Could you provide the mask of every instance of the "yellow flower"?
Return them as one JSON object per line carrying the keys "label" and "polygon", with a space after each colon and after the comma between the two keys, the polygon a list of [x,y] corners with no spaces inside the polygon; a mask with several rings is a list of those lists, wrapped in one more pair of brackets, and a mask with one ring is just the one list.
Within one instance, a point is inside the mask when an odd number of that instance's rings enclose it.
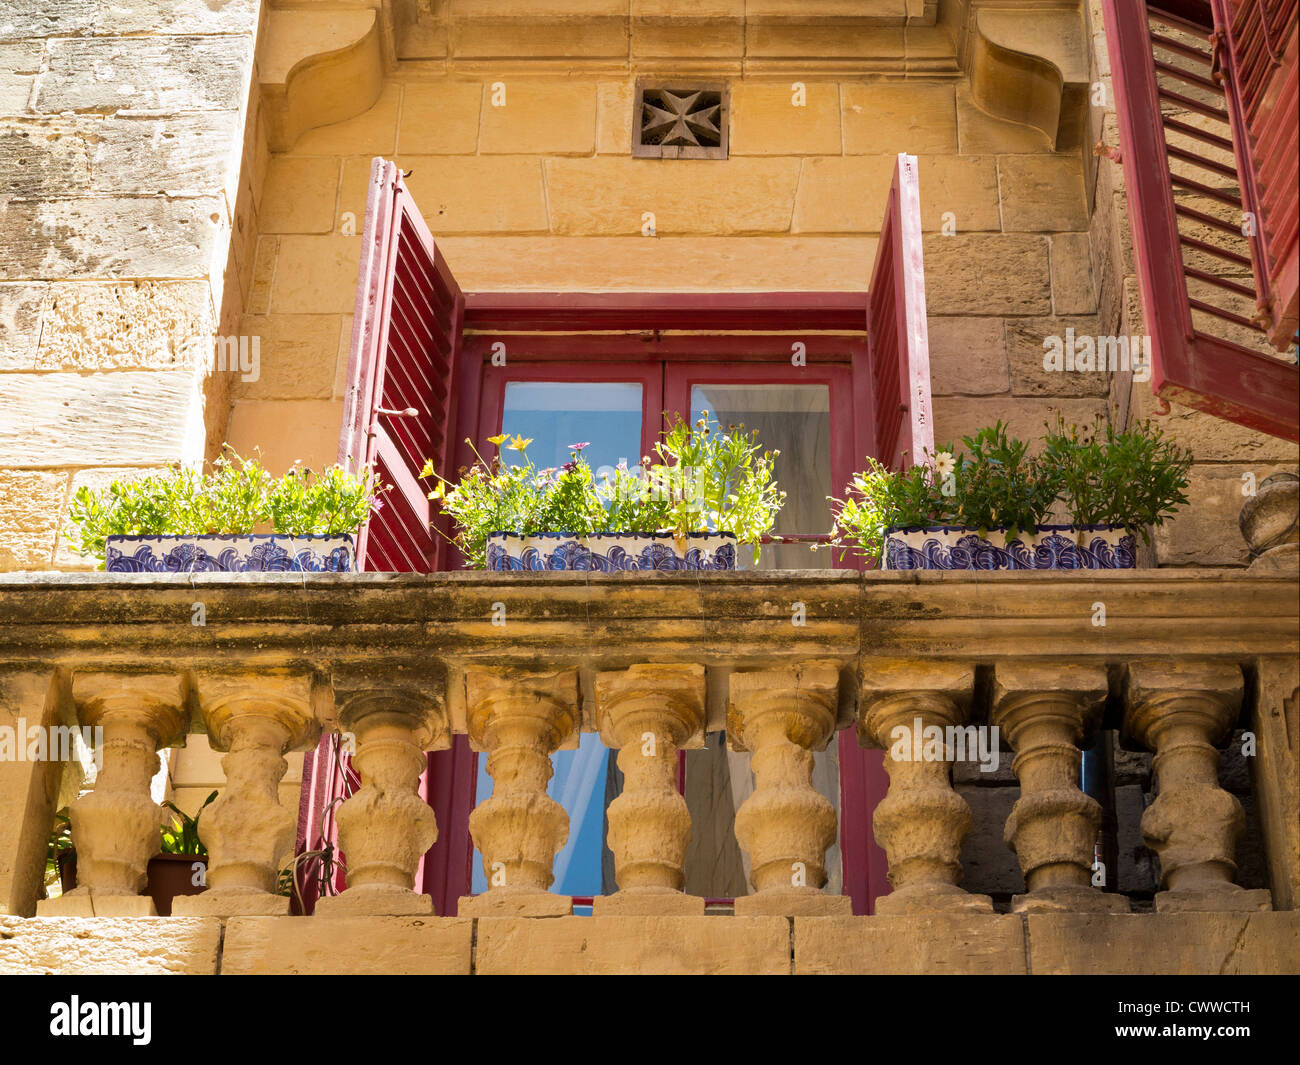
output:
{"label": "yellow flower", "polygon": [[446,489],[445,482],[439,481],[435,488],[426,495],[431,500],[436,500],[444,498],[446,493]]}
{"label": "yellow flower", "polygon": [[499,447],[509,438],[509,434],[503,434],[505,433],[488,438],[488,442],[498,447]]}
{"label": "yellow flower", "polygon": [[533,442],[533,438],[524,438],[520,435],[516,435],[507,446],[514,450],[522,452]]}

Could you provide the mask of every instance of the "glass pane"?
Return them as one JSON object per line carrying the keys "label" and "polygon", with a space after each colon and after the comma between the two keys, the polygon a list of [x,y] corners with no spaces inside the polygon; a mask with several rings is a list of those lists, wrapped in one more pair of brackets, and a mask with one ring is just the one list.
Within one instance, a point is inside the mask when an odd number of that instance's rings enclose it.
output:
{"label": "glass pane", "polygon": [[[578,749],[558,751],[552,757],[554,774],[547,788],[548,794],[565,808],[570,818],[568,841],[556,857],[554,865],[555,881],[550,889],[557,894],[573,896],[597,896],[604,893],[604,813],[607,797],[607,773],[610,763],[609,753],[596,733],[582,733]],[[481,802],[491,795],[492,781],[486,771],[487,755],[479,754],[476,802]],[[475,847],[473,860],[472,891],[476,894],[487,890],[488,884],[481,853]]]}
{"label": "glass pane", "polygon": [[[533,439],[527,454],[537,468],[558,467],[569,460],[571,443],[588,442],[591,446],[582,453],[595,472],[607,465],[611,468],[623,459],[630,468],[640,464],[642,433],[642,384],[625,382],[512,382],[506,384],[501,432]],[[517,461],[518,453],[507,449],[502,452],[507,461]]]}
{"label": "glass pane", "polygon": [[[829,386],[825,385],[693,385],[691,392],[692,420],[705,410],[719,426],[743,424],[747,432],[758,431],[758,440],[765,450],[778,450],[776,477],[779,487],[787,493],[787,502],[777,518],[773,533],[826,534],[833,523],[826,497],[831,493]],[[768,545],[763,548],[758,569],[829,568],[832,560],[825,547],[814,553],[805,545]],[[742,566],[752,566],[750,551],[740,552]]]}

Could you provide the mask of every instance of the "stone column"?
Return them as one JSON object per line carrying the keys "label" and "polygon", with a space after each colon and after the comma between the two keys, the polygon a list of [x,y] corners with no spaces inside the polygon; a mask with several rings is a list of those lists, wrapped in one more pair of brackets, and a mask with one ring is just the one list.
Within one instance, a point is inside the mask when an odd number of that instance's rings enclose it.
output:
{"label": "stone column", "polygon": [[608,844],[614,856],[618,892],[595,900],[595,914],[678,915],[704,915],[704,898],[683,894],[685,854],[692,834],[688,806],[676,786],[679,749],[703,746],[705,722],[705,667],[698,665],[644,665],[622,671],[600,673],[597,678],[597,712],[601,738],[607,747],[618,750],[618,765],[625,777],[624,791],[608,806]]}
{"label": "stone column", "polygon": [[419,778],[426,768],[425,750],[448,744],[446,724],[439,703],[419,688],[398,686],[337,690],[340,726],[355,737],[354,764],[363,786],[337,808],[339,847],[345,859],[347,887],[341,894],[317,900],[316,916],[432,915],[432,897],[413,890],[419,862],[438,837],[433,809],[418,793]]}
{"label": "stone column", "polygon": [[225,753],[222,763],[227,785],[201,819],[202,839],[209,853],[207,880],[208,890],[197,895],[177,897],[173,904],[173,916],[288,915],[290,899],[275,893],[281,859],[292,852],[298,812],[280,804],[278,787],[288,767],[283,755],[289,750],[315,747],[321,731],[312,711],[310,676],[264,672],[229,676],[201,674],[198,681],[199,699],[212,749]]}
{"label": "stone column", "polygon": [[151,797],[149,784],[160,768],[159,748],[179,742],[188,731],[189,719],[181,678],[175,674],[90,672],[73,674],[73,696],[81,725],[102,731],[102,742],[97,749],[100,765],[94,789],[70,805],[73,842],[77,851],[78,887],[62,898],[40,902],[37,913],[94,916],[156,916],[151,898],[140,894],[146,884],[148,861],[159,853],[164,811]]}
{"label": "stone column", "polygon": [[1258,485],[1256,494],[1250,497],[1242,507],[1239,517],[1240,529],[1250,549],[1251,569],[1256,572],[1269,571],[1294,572],[1300,565],[1300,477],[1291,472],[1278,472],[1268,476]]}
{"label": "stone column", "polygon": [[1157,912],[1196,911],[1255,911],[1272,909],[1269,890],[1244,890],[1233,883],[1235,846],[1245,827],[1244,811],[1238,800],[1218,785],[1219,744],[1224,743],[1237,719],[1242,702],[1243,678],[1238,665],[1207,660],[1179,661],[1140,659],[1130,662],[1123,732],[1125,741],[1155,751],[1153,766],[1158,788],[1157,799],[1144,813],[1140,824],[1145,842],[1160,858],[1162,889],[1155,898]]}
{"label": "stone column", "polygon": [[[870,660],[863,670],[859,737],[862,745],[883,748],[891,787],[873,816],[874,833],[886,851],[892,893],[878,898],[875,909],[878,914],[906,914],[930,912],[992,913],[992,901],[988,895],[972,895],[959,887],[962,872],[959,858],[962,842],[974,824],[969,806],[951,785],[951,762],[957,755],[948,738],[974,754],[978,749],[978,727],[960,728],[968,719],[974,676],[974,667],[962,663]],[[996,755],[998,746],[995,738],[990,749]]]}
{"label": "stone column", "polygon": [[1012,898],[1013,912],[1129,912],[1126,897],[1104,893],[1091,885],[1095,845],[1102,814],[1099,804],[1080,790],[1082,747],[1089,746],[1100,721],[1108,686],[1106,671],[1100,667],[1067,662],[1010,660],[997,664],[991,719],[1016,753],[1012,765],[1022,790],[1004,828],[1004,839],[1017,854],[1029,893]]}
{"label": "stone column", "polygon": [[563,807],[547,795],[546,788],[553,773],[551,754],[560,747],[577,742],[579,725],[578,679],[575,671],[541,672],[501,669],[473,669],[466,672],[466,690],[469,738],[474,749],[489,753],[486,768],[494,783],[491,797],[478,804],[469,817],[470,833],[482,855],[489,888],[484,894],[461,899],[458,912],[464,916],[556,916],[572,914],[572,898],[549,893],[554,859],[567,840],[569,819]]}
{"label": "stone column", "polygon": [[753,894],[735,899],[736,915],[789,915],[812,916],[852,914],[850,898],[826,894],[819,890],[826,884],[825,853],[835,840],[837,819],[833,805],[812,786],[813,751],[824,749],[837,730],[839,667],[835,662],[811,661],[789,668],[739,672],[731,676],[727,731],[732,750],[750,750],[756,788],[735,814],[736,839],[750,857]]}

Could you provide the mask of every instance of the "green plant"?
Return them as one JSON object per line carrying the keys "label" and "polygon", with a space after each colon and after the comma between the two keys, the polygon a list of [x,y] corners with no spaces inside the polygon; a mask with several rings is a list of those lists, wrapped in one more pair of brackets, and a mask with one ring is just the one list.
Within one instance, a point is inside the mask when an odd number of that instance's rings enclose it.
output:
{"label": "green plant", "polygon": [[623,463],[598,484],[587,461],[580,456],[587,443],[571,444],[569,461],[559,468],[537,469],[526,455],[530,439],[505,435],[489,438],[493,445],[518,452],[521,462],[504,463],[500,451],[490,463],[481,457],[454,483],[439,476],[429,462],[420,475],[437,481],[429,496],[455,523],[454,543],[471,565],[485,568],[487,535],[501,531],[520,533],[561,532],[570,534],[670,532],[680,541],[693,531],[731,532],[758,555],[761,537],[770,531],[786,496],[774,481],[774,461],[779,452],[761,450],[756,433],[746,434],[742,425],[714,428],[706,415],[692,426],[679,419],[672,423],[655,446],[657,462],[644,457],[641,470],[629,470]]}
{"label": "green plant", "polygon": [[966,450],[956,456],[952,480],[954,503],[953,524],[985,531],[992,528],[1008,528],[1013,535],[1023,530],[1033,531],[1044,520],[1055,502],[1058,490],[1055,480],[1036,458],[1028,458],[1028,444],[1007,435],[1006,428],[999,419],[994,426],[981,429],[974,435],[961,438]]}
{"label": "green plant", "polygon": [[60,863],[62,858],[75,852],[71,834],[71,823],[68,809],[65,807],[56,812],[52,829],[48,841],[44,880],[47,887],[58,881],[61,874]]}
{"label": "green plant", "polygon": [[1119,432],[1111,421],[1098,418],[1091,427],[1067,426],[1059,413],[1056,427],[1045,435],[1040,459],[1047,475],[1058,485],[1074,525],[1105,524],[1140,528],[1149,543],[1148,527],[1161,525],[1189,501],[1184,493],[1193,456],[1164,438],[1163,430],[1147,420]]}
{"label": "green plant", "polygon": [[243,458],[228,448],[229,456],[215,459],[208,474],[186,468],[168,468],[139,478],[118,479],[96,490],[84,485],[73,496],[66,533],[78,553],[103,559],[108,535],[152,536],[158,535],[248,534],[261,527],[282,535],[355,533],[378,502],[379,491],[371,468],[357,476],[336,464],[316,473],[297,464],[281,478],[272,477],[257,457]]}
{"label": "green plant", "polygon": [[194,856],[207,856],[207,850],[199,837],[199,820],[203,811],[217,798],[218,792],[214,790],[207,798],[193,817],[186,814],[170,801],[164,804],[174,815],[170,825],[162,827],[160,853],[167,854]]}

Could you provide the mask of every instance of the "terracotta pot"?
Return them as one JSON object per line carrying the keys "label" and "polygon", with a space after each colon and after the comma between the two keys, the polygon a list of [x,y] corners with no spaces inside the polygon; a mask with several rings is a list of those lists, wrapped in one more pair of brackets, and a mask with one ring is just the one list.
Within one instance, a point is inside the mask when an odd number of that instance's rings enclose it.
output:
{"label": "terracotta pot", "polygon": [[[147,867],[147,881],[145,893],[153,899],[159,916],[171,916],[173,898],[182,895],[195,895],[205,890],[207,858],[190,855],[159,854],[150,860]],[[196,877],[195,863],[203,866],[203,876]],[[194,883],[195,878],[199,880],[199,885]]]}

